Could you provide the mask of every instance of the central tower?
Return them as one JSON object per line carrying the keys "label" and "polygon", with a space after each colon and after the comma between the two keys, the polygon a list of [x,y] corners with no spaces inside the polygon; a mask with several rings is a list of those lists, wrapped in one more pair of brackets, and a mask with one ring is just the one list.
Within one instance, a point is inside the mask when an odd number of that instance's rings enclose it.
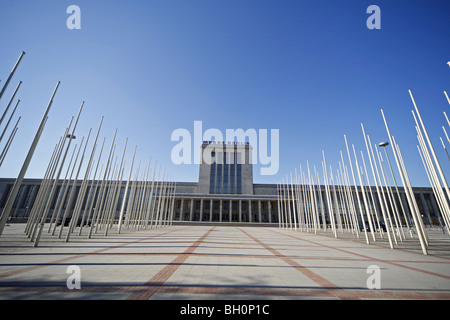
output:
{"label": "central tower", "polygon": [[253,177],[252,154],[252,147],[249,143],[229,142],[203,141],[201,148],[201,162],[199,172],[199,177],[198,192],[202,194],[242,194],[249,195],[253,194]]}

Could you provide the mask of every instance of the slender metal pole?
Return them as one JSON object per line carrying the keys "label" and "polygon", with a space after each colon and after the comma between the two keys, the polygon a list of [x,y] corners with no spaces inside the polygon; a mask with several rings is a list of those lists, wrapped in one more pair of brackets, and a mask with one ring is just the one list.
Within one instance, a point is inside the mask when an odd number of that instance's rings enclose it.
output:
{"label": "slender metal pole", "polygon": [[80,115],[84,105],[84,100],[81,104],[79,111],[72,130],[72,134],[68,137],[69,141],[59,169],[56,177],[54,186],[51,191],[48,203],[42,214],[42,219],[38,234],[35,241],[34,246],[37,247],[39,242],[40,237],[42,233],[42,230],[44,226],[46,217],[50,209],[51,200],[53,197],[60,174],[63,167],[64,162],[72,140],[73,140],[74,135]]}
{"label": "slender metal pole", "polygon": [[[93,157],[94,157],[97,146],[97,142],[103,120],[103,115],[101,119],[92,148],[82,184],[80,190],[79,196],[77,197],[77,201],[76,208],[74,212],[74,216],[75,216],[77,221],[82,209],[83,204],[87,194],[88,186],[88,180],[92,170],[92,165],[94,161]],[[80,227],[79,236],[81,233],[82,228],[85,220],[85,216],[86,210],[82,213],[82,218],[80,223]],[[87,201],[86,204],[87,207]],[[95,179],[95,174],[94,177]]]}
{"label": "slender metal pole", "polygon": [[[111,146],[107,162],[105,169],[101,187],[100,192],[104,191],[101,197],[99,205],[94,209],[94,211],[89,231],[87,238],[91,239],[93,229],[94,227],[94,220],[96,220],[95,225],[96,230],[97,230],[98,224],[98,219],[101,213],[99,212],[102,210],[103,206],[104,195],[106,192],[106,188],[104,185],[106,181],[107,175],[109,171],[110,164],[114,146],[115,139],[116,139],[117,130],[116,128],[114,135],[111,145]],[[97,199],[97,203],[98,201],[100,199]],[[100,193],[99,196],[100,198]]]}
{"label": "slender metal pole", "polygon": [[11,98],[10,99],[8,104],[1,118],[0,119],[0,126],[3,121],[13,101],[22,83],[22,81],[20,81],[15,90]]}
{"label": "slender metal pole", "polygon": [[330,190],[328,186],[328,179],[327,168],[324,150],[322,150],[323,162],[325,180],[327,181],[327,185],[328,193],[330,193],[329,208],[329,212],[330,220],[332,231],[335,237],[336,239],[337,237],[337,233],[333,211],[333,205],[331,201],[331,195]]}
{"label": "slender metal pole", "polygon": [[16,63],[13,68],[4,85],[1,91],[0,92],[0,101],[5,91],[8,86],[8,85],[17,69],[22,59],[26,52],[22,51]]}
{"label": "slender metal pole", "polygon": [[409,220],[406,215],[406,214],[401,198],[397,183],[392,167],[388,154],[386,148],[386,146],[383,146],[386,156],[390,169],[392,175],[398,198],[402,211],[407,227],[410,232],[411,238],[412,236],[412,234],[410,229]]}
{"label": "slender metal pole", "polygon": [[123,218],[127,196],[130,182],[130,180],[133,168],[134,162],[137,146],[135,146],[135,147],[132,160],[128,177],[127,183],[125,187],[124,194],[122,202],[121,209],[119,214],[118,231],[118,232],[120,235]]}
{"label": "slender metal pole", "polygon": [[153,205],[154,207],[154,197],[153,195],[154,191],[154,187],[156,171],[156,160],[155,162],[153,172],[153,174],[149,196],[148,204],[147,209],[146,222],[145,227],[146,229],[151,222],[152,216],[151,216]]}
{"label": "slender metal pole", "polygon": [[60,84],[59,80],[52,95],[49,103],[45,111],[39,127],[26,157],[18,176],[14,184],[4,208],[0,220],[0,235],[2,234],[8,217],[11,213],[12,207],[18,192],[33,156],[35,150],[39,141],[41,135],[46,123],[48,114],[51,108],[52,103],[58,88]]}
{"label": "slender metal pole", "polygon": [[415,109],[420,123],[422,127],[424,134],[429,146],[432,155],[437,168],[441,179],[443,183],[448,197],[450,198],[450,190],[443,172],[438,159],[434,150],[434,148],[428,135],[428,133],[424,124],[421,116],[413,96],[411,90],[409,90],[409,93]]}
{"label": "slender metal pole", "polygon": [[[1,167],[3,162],[15,136],[18,130],[18,129],[17,125],[16,126],[13,130],[1,155],[0,156],[0,167]],[[20,117],[17,123],[20,121]]]}
{"label": "slender metal pole", "polygon": [[280,193],[279,182],[277,182],[277,199],[278,217],[278,225],[280,229],[282,228],[282,224],[281,211],[280,200]]}
{"label": "slender metal pole", "polygon": [[[383,110],[381,109],[382,116],[384,121],[388,136],[389,136],[390,141],[393,151],[394,155],[399,171],[402,182],[404,186],[406,186],[404,173],[402,168],[401,167],[399,162],[399,158],[397,154],[397,150],[393,144],[393,140],[386,120]],[[429,254],[428,253],[425,242],[422,232],[418,232],[419,239],[424,256],[425,255]],[[407,191],[406,193],[407,199],[411,209],[412,213],[414,209],[412,203],[411,195]],[[418,219],[414,213],[412,215],[414,222],[417,227],[419,226],[419,223]]]}
{"label": "slender metal pole", "polygon": [[[90,128],[88,136],[84,145],[83,152],[82,152],[79,165],[73,181],[71,191],[67,202],[66,209],[64,213],[63,220],[64,222],[66,217],[71,218],[68,228],[67,236],[66,237],[65,242],[69,242],[70,235],[73,225],[77,223],[74,218],[73,212],[71,208],[72,206],[73,198],[76,192],[78,180],[78,178],[84,158],[85,153],[88,142],[90,137],[91,130]],[[78,151],[77,158],[74,163],[74,170],[76,165],[79,154],[83,145],[84,137],[83,137]],[[61,238],[64,227],[64,223],[62,223],[59,231],[58,238]],[[72,211],[72,214],[69,212]]]}
{"label": "slender metal pole", "polygon": [[1,160],[0,167],[3,162],[4,158],[5,158],[9,148],[12,143],[12,142],[14,139],[14,137],[18,129],[18,125],[21,119],[21,117],[19,117],[11,133],[3,150],[0,156],[0,162]]}
{"label": "slender metal pole", "polygon": [[[386,198],[384,189],[383,184],[381,180],[375,155],[374,154],[371,142],[369,135],[367,135],[368,145],[370,149],[373,160],[375,170],[376,174],[376,178],[380,187],[380,193],[382,197],[381,199],[386,210],[386,216],[388,219],[389,224],[391,227],[393,237],[395,244],[398,244],[396,234],[393,223],[391,217],[388,204]],[[388,224],[386,227],[388,228]]]}
{"label": "slender metal pole", "polygon": [[6,131],[10,123],[10,122],[12,119],[19,104],[21,100],[19,99],[16,104],[11,115],[10,116],[6,125],[0,137],[0,142],[1,142]]}
{"label": "slender metal pole", "polygon": [[444,91],[444,94],[450,106],[450,100],[449,96],[448,96],[446,91]]}
{"label": "slender metal pole", "polygon": [[[361,125],[365,142],[368,156],[370,163],[374,179],[380,205],[383,217],[384,220],[386,225],[386,229],[390,246],[391,249],[395,248],[394,247],[389,229],[389,225],[390,221],[387,218],[385,208],[383,203],[381,197],[378,185],[378,183],[374,168],[374,164],[371,157],[368,142],[367,144],[367,139],[364,128],[363,124],[361,122]],[[376,163],[375,166],[376,168]]]}

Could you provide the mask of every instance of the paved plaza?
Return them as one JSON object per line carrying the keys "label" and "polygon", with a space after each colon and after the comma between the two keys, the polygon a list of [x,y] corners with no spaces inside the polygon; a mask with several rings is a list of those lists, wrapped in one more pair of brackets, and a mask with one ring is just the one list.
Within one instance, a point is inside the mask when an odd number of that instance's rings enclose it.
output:
{"label": "paved plaza", "polygon": [[[119,235],[112,230],[108,236],[97,234],[91,238],[73,236],[68,243],[44,232],[39,247],[33,249],[23,232],[25,224],[10,224],[0,239],[0,299],[30,299],[167,300],[201,300],[326,299],[450,299],[450,248],[448,236],[438,229],[430,231],[430,255],[423,255],[416,239],[407,239],[393,250],[382,239],[367,246],[364,240],[343,233],[338,240],[331,236],[269,227],[194,225],[176,225],[164,228],[137,231],[125,230]],[[71,266],[77,266],[80,288],[68,289],[67,280],[74,275]],[[369,284],[379,275],[379,288],[368,288]]]}

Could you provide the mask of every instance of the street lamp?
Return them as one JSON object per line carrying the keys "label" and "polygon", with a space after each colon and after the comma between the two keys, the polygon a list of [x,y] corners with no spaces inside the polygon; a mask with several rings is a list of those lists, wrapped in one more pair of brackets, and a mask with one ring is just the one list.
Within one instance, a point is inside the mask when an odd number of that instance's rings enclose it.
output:
{"label": "street lamp", "polygon": [[389,164],[389,165],[394,182],[397,194],[402,210],[404,218],[407,225],[408,230],[410,230],[410,227],[405,212],[400,196],[397,184],[389,158],[386,148],[389,144],[389,142],[379,142],[381,143],[377,144],[385,150],[386,157]]}

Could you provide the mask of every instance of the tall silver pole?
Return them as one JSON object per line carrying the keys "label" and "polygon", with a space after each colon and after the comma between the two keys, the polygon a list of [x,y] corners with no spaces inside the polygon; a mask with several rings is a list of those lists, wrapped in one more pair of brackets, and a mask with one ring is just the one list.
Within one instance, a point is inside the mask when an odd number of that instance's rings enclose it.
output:
{"label": "tall silver pole", "polygon": [[50,208],[51,200],[53,197],[60,174],[69,148],[72,140],[73,140],[74,135],[80,115],[84,105],[84,101],[83,101],[80,107],[74,126],[72,130],[72,133],[69,138],[69,141],[62,160],[61,165],[56,176],[54,185],[50,194],[49,200],[46,207],[43,212],[42,215],[41,225],[40,225],[38,234],[36,240],[34,244],[35,248],[38,245],[40,237],[42,233],[42,230],[44,226],[46,217],[48,213]]}
{"label": "tall silver pole", "polygon": [[12,119],[19,104],[21,100],[19,99],[16,104],[11,115],[10,116],[6,125],[0,137],[0,142],[1,142],[6,131],[10,123],[10,122]]}
{"label": "tall silver pole", "polygon": [[131,164],[128,178],[127,183],[125,187],[124,194],[122,202],[121,209],[119,216],[118,227],[118,233],[122,232],[121,231],[122,222],[125,208],[126,200],[128,192],[131,176],[133,168],[134,162],[137,146],[135,146],[134,152]]}
{"label": "tall silver pole", "polygon": [[0,92],[0,101],[6,89],[14,74],[22,59],[26,52],[22,51],[16,63],[13,68],[4,85],[1,91]]}
{"label": "tall silver pole", "polygon": [[[18,128],[18,125],[21,119],[21,117],[19,117],[11,133],[3,150],[0,156],[0,160],[3,162],[4,157],[5,157],[8,150],[10,146],[11,145],[15,135]],[[1,162],[0,165],[1,167]]]}
{"label": "tall silver pole", "polygon": [[422,127],[424,134],[429,146],[430,150],[439,173],[441,179],[443,183],[448,197],[450,198],[450,190],[446,180],[445,175],[444,175],[438,159],[434,150],[433,146],[431,142],[419,111],[413,96],[411,90],[409,90],[409,93],[415,109],[420,123]]}
{"label": "tall silver pole", "polygon": [[[337,233],[336,229],[335,220],[333,212],[333,205],[331,199],[331,194],[330,194],[329,205],[329,212],[330,220],[332,231],[335,237],[336,239],[337,237]],[[326,188],[328,189],[328,193],[330,193],[330,189],[329,188],[328,183],[328,179],[327,168],[324,150],[322,150],[323,161],[324,173],[324,178],[326,181]]]}
{"label": "tall silver pole", "polygon": [[[106,166],[104,173],[101,187],[99,193],[98,197],[100,197],[100,193],[103,192],[99,205],[96,205],[96,207],[93,214],[92,219],[87,238],[91,239],[93,229],[94,227],[94,219],[95,221],[95,227],[97,231],[98,223],[98,219],[101,213],[99,212],[102,210],[103,204],[104,196],[106,192],[105,182],[108,174],[113,150],[117,132],[116,128],[115,133],[112,142]],[[97,204],[99,201],[99,199],[97,199]]]}
{"label": "tall silver pole", "polygon": [[8,139],[7,143],[4,148],[1,155],[0,156],[0,167],[1,167],[3,162],[15,136],[18,130],[18,128],[17,126],[21,118],[19,118],[16,125],[11,134],[9,139]]}
{"label": "tall silver pole", "polygon": [[444,94],[450,106],[450,99],[446,91],[444,91]]}
{"label": "tall silver pole", "polygon": [[4,229],[7,219],[11,212],[12,207],[29,165],[32,159],[35,150],[39,141],[41,135],[46,123],[48,114],[51,108],[52,103],[58,88],[61,82],[58,81],[46,110],[45,111],[39,127],[26,157],[18,176],[14,184],[4,208],[0,220],[0,236]]}
{"label": "tall silver pole", "polygon": [[386,148],[386,147],[389,143],[388,142],[379,144],[382,148],[383,147],[385,152],[388,163],[390,168],[391,174],[392,175],[398,198],[402,211],[407,227],[410,232],[411,237],[412,237],[411,228],[410,230],[409,220],[407,216],[401,200],[401,198],[397,183],[392,167]]}
{"label": "tall silver pole", "polygon": [[[365,142],[368,156],[370,163],[374,179],[380,205],[383,217],[384,220],[386,225],[386,229],[390,246],[391,250],[392,249],[394,248],[391,236],[389,229],[389,225],[390,221],[387,218],[385,209],[384,204],[381,197],[378,185],[377,176],[376,178],[374,167],[374,163],[372,162],[372,158],[370,154],[369,146],[367,142],[367,138],[365,132],[363,124],[361,122],[361,125]],[[375,162],[375,166],[376,168],[376,164]]]}
{"label": "tall silver pole", "polygon": [[[83,205],[87,190],[88,186],[88,179],[92,169],[93,159],[97,146],[97,142],[103,120],[103,115],[101,119],[92,148],[89,160],[86,169],[84,178],[81,186],[79,195],[77,198],[77,202],[76,207],[74,212],[74,216],[75,216],[77,221]],[[81,234],[81,230],[85,219],[85,211],[83,212],[80,224],[80,230],[79,234]],[[86,202],[86,208],[87,206],[87,200]],[[94,177],[95,179],[95,174]]]}
{"label": "tall silver pole", "polygon": [[3,114],[1,118],[0,119],[0,126],[3,121],[13,101],[22,83],[22,81],[20,81],[13,94]]}
{"label": "tall silver pole", "polygon": [[[404,173],[400,165],[399,160],[397,153],[396,147],[394,146],[392,137],[383,111],[381,108],[381,111],[385,125],[390,141],[393,152],[399,171],[402,182],[406,189],[406,185]],[[422,232],[418,230],[419,242],[420,240],[421,247],[424,255],[427,255],[428,253],[425,242]],[[411,196],[409,192],[405,192],[407,197],[408,202],[412,211],[414,211]],[[418,218],[413,212],[412,216],[415,224],[418,229],[419,229],[420,228]]]}

